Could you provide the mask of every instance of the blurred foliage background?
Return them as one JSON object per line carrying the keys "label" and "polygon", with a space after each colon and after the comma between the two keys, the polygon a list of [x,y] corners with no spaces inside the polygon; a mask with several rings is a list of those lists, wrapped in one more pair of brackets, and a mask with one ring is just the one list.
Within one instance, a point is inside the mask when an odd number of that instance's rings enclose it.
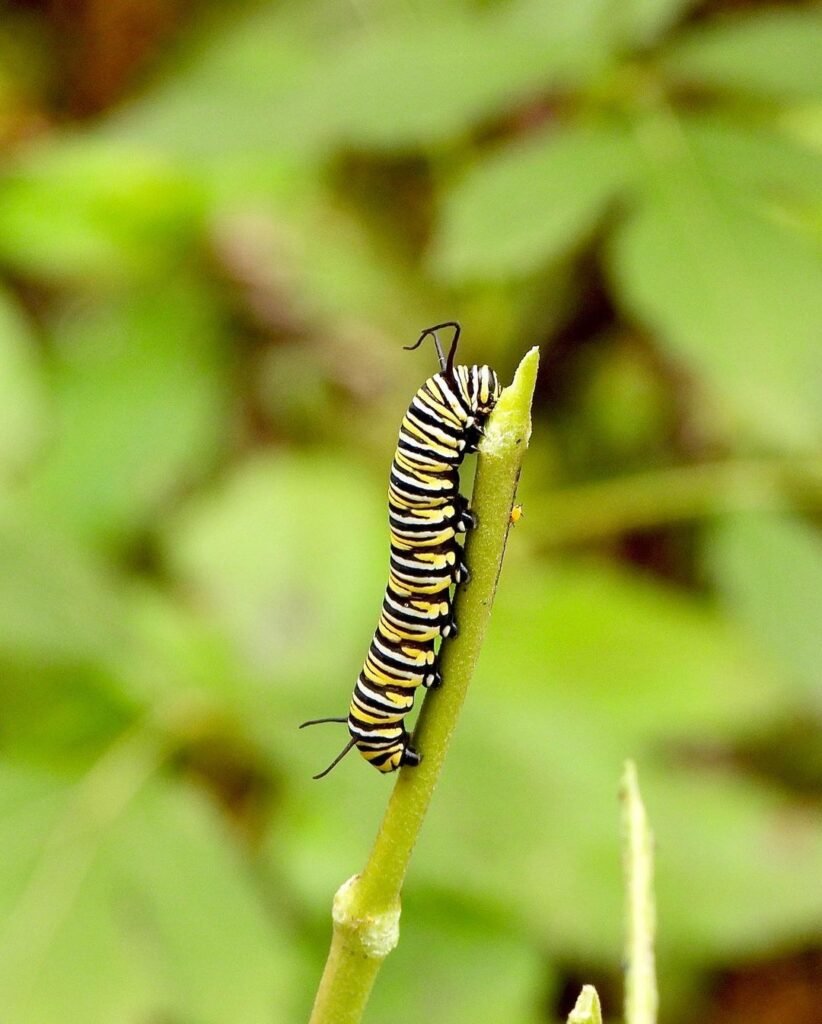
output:
{"label": "blurred foliage background", "polygon": [[11,1024],[257,1024],[306,1018],[327,948],[331,893],[363,863],[391,783],[351,756],[321,785],[309,779],[340,748],[341,733],[297,734],[301,719],[343,712],[378,610],[387,565],[386,476],[400,416],[412,392],[433,369],[432,352],[401,352],[428,323],[458,317],[464,324],[463,360],[490,362],[506,380],[527,346],[543,349],[535,431],[489,642],[406,887],[402,942],[379,978],[369,1021],[534,1024],[559,1020],[585,980],[597,982],[609,1020],[618,1020],[622,905],[616,789],[623,757],[636,757],[657,841],[663,1023],[807,1024],[818,1019],[822,906],[822,542],[822,14],[815,4],[704,0],[310,0],[262,4],[197,0],[15,0],[0,15],[0,1016]]}

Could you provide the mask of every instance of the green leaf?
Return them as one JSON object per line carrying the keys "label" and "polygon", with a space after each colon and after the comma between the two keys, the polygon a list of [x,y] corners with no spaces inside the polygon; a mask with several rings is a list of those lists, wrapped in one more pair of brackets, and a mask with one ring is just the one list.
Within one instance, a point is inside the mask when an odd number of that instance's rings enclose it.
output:
{"label": "green leaf", "polygon": [[44,384],[41,367],[36,356],[34,340],[23,317],[10,296],[0,291],[0,487],[29,462],[44,432]]}
{"label": "green leaf", "polygon": [[587,40],[589,45],[602,48],[604,53],[617,53],[623,50],[650,45],[688,9],[695,5],[696,0],[620,0],[619,4],[611,0],[578,0],[574,3],[568,3],[564,0],[516,0],[512,5],[512,16],[523,24],[540,25],[552,31],[558,37]]}
{"label": "green leaf", "polygon": [[697,0],[630,0],[626,3],[614,4],[609,0],[605,0],[604,6],[606,15],[610,14],[615,20],[624,19],[630,23],[630,36],[634,42],[646,46],[656,41],[663,33],[669,29],[688,11],[697,5]]}
{"label": "green leaf", "polygon": [[527,273],[581,243],[594,229],[609,204],[630,179],[632,150],[619,131],[612,127],[569,127],[565,129],[516,147],[508,147],[475,166],[446,198],[441,233],[433,254],[435,268],[448,277],[460,279],[474,277],[494,278]]}
{"label": "green leaf", "polygon": [[58,764],[75,768],[99,752],[100,747],[134,718],[137,706],[122,677],[122,664],[128,664],[137,648],[126,618],[121,581],[59,531],[45,526],[25,507],[13,507],[0,512],[0,672],[0,745],[7,755],[47,765]]}
{"label": "green leaf", "polygon": [[428,883],[476,898],[508,914],[515,926],[562,950],[565,957],[617,962],[622,945],[624,895],[620,870],[619,823],[616,795],[621,753],[620,743],[597,716],[589,720],[581,701],[575,707],[562,694],[548,707],[552,678],[546,670],[541,680],[547,699],[530,705],[516,697],[506,700],[502,691],[514,674],[488,676],[484,659],[449,756],[449,761],[427,818],[424,840],[415,853],[414,874]]}
{"label": "green leaf", "polygon": [[224,367],[217,346],[217,326],[209,298],[200,288],[178,280],[165,284],[161,303],[152,289],[91,307],[56,328],[59,353],[54,382],[57,428],[52,446],[31,483],[31,498],[47,517],[58,513],[64,527],[83,537],[110,543],[143,526],[177,488],[196,479],[213,461],[221,440],[224,400],[221,393]]}
{"label": "green leaf", "polygon": [[570,84],[589,74],[598,57],[593,47],[564,34],[545,17],[516,18],[504,10],[470,18],[442,17],[392,25],[368,34],[332,58],[314,87],[297,100],[291,116],[303,118],[333,110],[332,133],[350,144],[388,148],[414,147],[445,142],[481,120],[497,115],[553,87]]}
{"label": "green leaf", "polygon": [[[505,697],[543,711],[547,718],[559,707],[587,709],[587,716],[611,727],[617,741],[629,753],[632,747],[696,735],[716,741],[733,737],[769,719],[783,697],[781,678],[766,666],[761,666],[745,635],[691,597],[634,574],[570,562],[547,578],[521,568],[504,580],[480,670],[480,680],[506,679]],[[519,640],[513,648],[509,640],[514,634]]]}
{"label": "green leaf", "polygon": [[709,22],[680,37],[664,58],[663,67],[674,80],[718,89],[775,98],[818,99],[822,94],[822,63],[819,58],[822,47],[822,17],[817,9],[810,8],[803,10],[777,10],[754,12]]}
{"label": "green leaf", "polygon": [[115,736],[129,726],[143,709],[136,705],[113,672],[99,665],[79,664],[70,666],[33,664],[23,661],[12,661],[2,657],[0,661],[2,715],[0,719],[0,743],[6,757],[14,761],[74,773],[86,769]]}
{"label": "green leaf", "polygon": [[209,619],[222,627],[254,671],[274,674],[281,692],[293,686],[292,696],[301,695],[304,710],[309,707],[306,692],[326,701],[332,698],[336,679],[341,708],[359,670],[384,587],[387,556],[384,491],[357,466],[331,457],[299,457],[283,453],[255,459],[239,467],[216,492],[193,503],[178,515],[167,536],[166,547],[172,568],[191,588]]}
{"label": "green leaf", "polygon": [[235,11],[225,22],[212,25],[193,44],[174,69],[174,74],[135,102],[114,112],[102,128],[104,136],[161,149],[168,153],[206,161],[240,159],[287,150],[299,153],[314,150],[325,129],[323,111],[304,123],[301,136],[291,122],[289,106],[295,93],[306,87],[322,69],[322,49],[303,31],[296,31],[287,21],[290,12],[264,9],[239,18]]}
{"label": "green leaf", "polygon": [[799,236],[761,218],[741,205],[727,187],[714,180],[692,151],[683,146],[680,135],[661,133],[645,140],[649,157],[649,182],[641,206],[616,237],[611,262],[619,292],[631,311],[655,330],[670,351],[703,378],[709,394],[745,432],[790,446],[804,446],[819,436],[820,417],[819,390],[822,379],[822,351],[818,338],[822,315],[822,262],[813,247]]}
{"label": "green leaf", "polygon": [[202,216],[203,198],[194,178],[173,167],[166,159],[133,145],[114,144],[89,137],[58,137],[48,145],[38,145],[19,156],[0,179],[0,260],[16,269],[46,279],[116,284],[136,274],[156,280],[191,242]]}
{"label": "green leaf", "polygon": [[227,1021],[256,1024],[292,1016],[296,963],[277,912],[265,918],[256,894],[212,814],[193,791],[158,782],[129,797],[129,784],[115,774],[115,760],[72,789],[59,782],[1,768],[0,834],[4,842],[4,870],[0,884],[0,1006],[18,1024],[49,1024],[67,1020],[106,1024],[113,1020],[179,1019],[218,1024]]}
{"label": "green leaf", "polygon": [[145,931],[139,944],[152,967],[160,960],[166,969],[159,973],[167,988],[165,1000],[173,1014],[204,1021],[245,1021],[263,1024],[272,1018],[288,1019],[295,994],[293,980],[298,961],[285,927],[281,901],[264,914],[261,894],[254,889],[250,872],[241,862],[224,829],[207,806],[190,790],[155,789],[124,821],[113,840],[122,865],[116,873],[142,894]]}
{"label": "green leaf", "polygon": [[[463,893],[474,893],[509,904],[520,924],[562,947],[569,956],[598,957],[616,963],[624,921],[613,766],[618,756],[602,723],[587,723],[581,706],[573,716],[561,708],[551,716],[522,707],[506,708],[498,700],[494,729],[488,713],[462,724],[466,737],[457,741],[449,776],[438,794],[414,868],[420,877]],[[813,879],[822,847],[822,831],[812,815],[797,812],[792,820],[795,842],[777,842],[786,807],[763,787],[714,775],[695,776],[657,766],[650,751],[641,760],[649,811],[658,842],[657,885],[660,920],[665,921],[660,957],[681,962],[706,949],[718,958],[754,952],[805,935],[819,918],[821,904]],[[734,875],[740,848],[749,853]]]}
{"label": "green leaf", "polygon": [[753,202],[760,200],[775,202],[800,199],[810,202],[822,202],[822,154],[799,144],[786,135],[766,126],[751,127],[727,117],[705,115],[683,118],[680,123],[687,144],[693,148],[695,160],[704,167],[706,174],[722,179]]}
{"label": "green leaf", "polygon": [[175,706],[181,710],[184,718],[188,708],[194,719],[209,707],[223,715],[252,717],[245,707],[244,699],[250,686],[248,677],[225,632],[179,598],[177,594],[162,589],[156,582],[142,581],[130,589],[127,616],[136,640],[127,663],[123,667],[129,683],[140,696],[166,707]]}
{"label": "green leaf", "polygon": [[822,101],[807,104],[785,111],[780,118],[780,123],[789,137],[793,139],[801,145],[809,147],[816,153],[822,152]]}
{"label": "green leaf", "polygon": [[[166,144],[193,154],[217,155],[231,149],[301,157],[345,145],[385,148],[414,148],[442,143],[465,132],[480,120],[500,115],[514,105],[540,95],[546,88],[578,82],[602,61],[602,49],[567,19],[547,17],[545,10],[509,8],[468,16],[440,5],[425,17],[405,18],[405,12],[394,10],[392,17],[370,20],[366,31],[326,32],[322,45],[276,15],[255,16],[232,33],[215,39],[183,82],[157,94],[132,113],[119,116],[113,127],[133,138]],[[215,118],[225,130],[213,133]]]}
{"label": "green leaf", "polygon": [[[770,938],[804,934],[818,913],[822,895],[806,899],[822,842],[822,829],[811,814],[796,813],[797,842],[770,847],[784,812],[781,800],[747,781],[728,781],[719,775],[692,775],[665,756],[666,745],[682,739],[739,736],[780,707],[781,681],[756,665],[755,655],[712,614],[650,582],[581,566],[541,579],[535,574],[503,581],[486,650],[425,832],[428,839],[415,856],[415,869],[430,881],[511,899],[523,921],[573,954],[616,958],[624,921],[615,787],[624,755],[636,754],[651,822],[658,839],[660,920],[666,921],[659,955],[687,959],[706,941],[717,955],[766,946]],[[750,852],[734,883],[718,896],[714,881],[732,870],[732,850]],[[795,895],[781,898],[792,883]],[[665,912],[676,901],[676,914]]]}
{"label": "green leaf", "polygon": [[5,509],[0,517],[0,610],[0,654],[7,659],[42,666],[110,662],[121,654],[127,637],[123,616],[122,596],[116,581],[102,566],[58,531],[39,523],[28,508]]}
{"label": "green leaf", "polygon": [[768,786],[760,786],[743,777],[721,772],[658,772],[642,770],[643,790],[656,840],[657,903],[660,925],[659,955],[663,959],[671,945],[679,946],[686,957],[697,956],[704,961],[760,957],[776,948],[799,944],[818,934],[822,916],[822,893],[818,884],[818,866],[822,859],[822,826],[819,817],[798,804],[792,805]]}
{"label": "green leaf", "polygon": [[708,558],[712,573],[727,605],[729,614],[749,629],[752,637],[777,659],[797,686],[797,693],[804,693],[822,712],[822,660],[820,656],[820,638],[822,634],[822,540],[817,532],[797,519],[777,513],[727,517],[712,530]]}
{"label": "green leaf", "polygon": [[404,901],[400,943],[388,967],[379,980],[368,1005],[367,1020],[394,1021],[398,1024],[417,1024],[421,1020],[454,1024],[496,1024],[502,1020],[516,1024],[530,1024],[546,988],[545,966],[538,952],[523,937],[513,934],[509,924],[493,915],[484,914],[473,901],[455,900],[443,892],[409,892]]}
{"label": "green leaf", "polygon": [[[814,881],[822,848],[822,827],[811,812],[787,813],[784,800],[763,786],[705,771],[701,776],[666,761],[659,741],[641,746],[624,739],[625,717],[605,719],[592,699],[571,702],[567,690],[557,692],[549,669],[538,678],[545,695],[530,704],[501,692],[515,676],[498,672],[476,681],[486,691],[467,708],[449,765],[426,824],[426,839],[414,856],[416,877],[506,907],[517,923],[563,949],[567,957],[596,957],[616,964],[624,925],[615,781],[619,758],[628,748],[639,752],[649,813],[657,839],[657,893],[662,932],[661,965],[687,963],[707,949],[717,959],[751,953],[806,936],[819,920],[822,900]],[[672,664],[657,662],[661,690],[666,686]],[[630,692],[631,679],[614,676],[609,685]],[[787,814],[791,838],[780,842]]]}

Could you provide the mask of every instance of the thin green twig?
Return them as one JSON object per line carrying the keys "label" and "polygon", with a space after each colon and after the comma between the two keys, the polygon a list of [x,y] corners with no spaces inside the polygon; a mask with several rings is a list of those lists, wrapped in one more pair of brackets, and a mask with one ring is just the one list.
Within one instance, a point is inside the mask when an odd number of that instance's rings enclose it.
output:
{"label": "thin green twig", "polygon": [[814,456],[717,461],[652,470],[560,489],[530,504],[528,511],[546,541],[553,546],[590,542],[633,530],[741,511],[777,508],[822,509],[822,459]]}
{"label": "thin green twig", "polygon": [[511,386],[505,390],[489,420],[480,450],[471,504],[480,524],[467,540],[466,559],[473,577],[458,592],[455,610],[461,633],[445,646],[441,663],[443,687],[426,698],[414,736],[414,746],[424,755],[421,766],[401,769],[365,869],[341,887],[334,899],[332,944],[310,1020],[312,1024],[358,1024],[381,963],[399,939],[400,893],[408,864],[435,787],[478,657],[489,619],[503,557],[520,470],[531,427],[530,411],[538,363],[538,349],[533,349],[523,358]]}
{"label": "thin green twig", "polygon": [[658,1004],[654,950],[656,915],[653,888],[653,838],[639,789],[636,768],[632,761],[626,761],[621,788],[623,815],[624,870],[626,878],[627,904],[625,1002],[624,1016],[626,1024],[655,1024]]}
{"label": "thin green twig", "polygon": [[590,985],[584,985],[573,1009],[567,1019],[567,1024],[602,1024],[602,1016],[600,1002],[596,989]]}

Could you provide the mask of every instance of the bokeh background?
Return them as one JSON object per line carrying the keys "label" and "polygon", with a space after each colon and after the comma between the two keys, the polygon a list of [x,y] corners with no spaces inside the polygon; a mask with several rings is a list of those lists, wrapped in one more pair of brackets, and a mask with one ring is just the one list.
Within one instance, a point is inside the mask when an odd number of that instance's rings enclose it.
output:
{"label": "bokeh background", "polygon": [[193,0],[15,0],[0,13],[0,1017],[9,1024],[255,1024],[306,1019],[327,948],[332,892],[363,864],[391,784],[352,755],[322,784],[310,780],[345,740],[332,726],[298,734],[301,719],[343,713],[378,611],[386,566],[385,476],[406,401],[434,366],[433,350],[401,351],[429,323],[458,317],[464,324],[463,359],[491,363],[506,380],[528,346],[542,350],[534,435],[520,490],[526,516],[513,531],[488,645],[407,881],[401,946],[382,969],[368,1021],[537,1024],[560,1020],[585,980],[597,983],[610,1021],[619,1020],[622,908],[617,787],[623,757],[635,757],[658,842],[659,953],[663,1024],[808,1024],[819,1019],[822,903],[822,543],[822,16],[817,5],[736,0],[316,0],[246,3]]}

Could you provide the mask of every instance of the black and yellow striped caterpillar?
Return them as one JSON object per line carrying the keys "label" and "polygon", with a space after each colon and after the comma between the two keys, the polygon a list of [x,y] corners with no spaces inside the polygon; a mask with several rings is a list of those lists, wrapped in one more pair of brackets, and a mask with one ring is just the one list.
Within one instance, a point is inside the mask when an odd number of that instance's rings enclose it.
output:
{"label": "black and yellow striped caterpillar", "polygon": [[[389,482],[390,572],[380,616],[364,665],[357,680],[347,717],[319,719],[303,723],[301,727],[326,722],[347,723],[351,739],[343,750],[317,778],[325,776],[355,745],[364,758],[384,773],[419,764],[422,756],[412,748],[403,720],[413,706],[416,688],[441,686],[436,641],[456,634],[451,587],[469,579],[457,535],[477,524],[459,488],[459,467],[465,455],[475,452],[487,417],[498,401],[502,389],[495,372],[489,366],[453,366],[461,325],[449,321],[425,329],[410,350],[417,349],[428,335],[434,339],[441,371],[428,379],[415,394],[402,421]],[[447,358],[443,354],[436,331],[453,327],[453,340]]]}

